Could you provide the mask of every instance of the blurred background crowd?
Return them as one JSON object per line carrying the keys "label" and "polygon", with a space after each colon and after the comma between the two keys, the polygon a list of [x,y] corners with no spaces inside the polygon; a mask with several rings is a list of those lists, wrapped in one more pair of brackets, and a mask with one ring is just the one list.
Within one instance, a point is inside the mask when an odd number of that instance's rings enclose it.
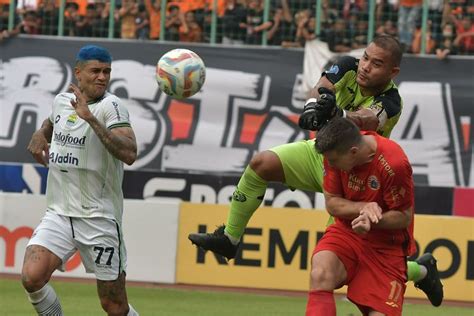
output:
{"label": "blurred background crowd", "polygon": [[397,36],[408,53],[436,54],[440,59],[450,55],[474,55],[474,1],[470,0],[170,0],[0,0],[1,9],[0,28],[3,37],[21,33],[32,34],[153,40],[256,45],[274,45],[286,47],[303,47],[306,41],[316,39],[326,42],[331,51],[342,52],[364,47],[373,35],[385,33]]}

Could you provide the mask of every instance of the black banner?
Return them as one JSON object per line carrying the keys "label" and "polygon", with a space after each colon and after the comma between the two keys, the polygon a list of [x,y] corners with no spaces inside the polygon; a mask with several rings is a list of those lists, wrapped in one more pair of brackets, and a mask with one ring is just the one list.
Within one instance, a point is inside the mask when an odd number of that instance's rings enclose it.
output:
{"label": "black banner", "polygon": [[[109,91],[119,96],[129,109],[139,148],[139,156],[132,170],[213,175],[222,176],[226,175],[239,176],[255,152],[281,144],[310,137],[309,133],[301,131],[295,123],[306,99],[301,77],[304,51],[275,48],[237,48],[187,45],[183,43],[165,44],[154,42],[128,41],[93,41],[109,49],[114,59]],[[443,61],[428,57],[405,56],[397,79],[404,102],[403,114],[391,137],[399,142],[407,153],[413,166],[416,184],[437,187],[474,186],[472,127],[474,88],[472,77],[474,70],[473,59],[453,58]],[[91,42],[69,39],[30,37],[20,37],[2,43],[0,100],[2,107],[0,130],[0,161],[21,163],[34,162],[25,149],[32,133],[49,114],[54,96],[59,92],[66,90],[73,77],[75,55],[80,47]],[[155,64],[162,54],[177,47],[188,48],[199,54],[206,64],[207,78],[202,91],[191,98],[180,101],[174,100],[161,93],[155,81]]]}

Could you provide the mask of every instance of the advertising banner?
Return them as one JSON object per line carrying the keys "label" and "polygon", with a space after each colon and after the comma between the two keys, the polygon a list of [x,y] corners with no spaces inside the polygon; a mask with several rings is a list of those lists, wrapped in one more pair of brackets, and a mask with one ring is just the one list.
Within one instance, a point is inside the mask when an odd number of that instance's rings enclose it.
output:
{"label": "advertising banner", "polygon": [[[143,199],[161,202],[184,202],[218,204],[228,204],[239,180],[239,176],[210,174],[205,176],[201,174],[128,170],[124,172],[123,191],[126,199]],[[415,186],[415,202],[417,214],[474,216],[473,202],[474,194],[474,188],[460,188]],[[9,192],[44,194],[46,189],[47,168],[27,163],[21,164],[0,164],[0,191]],[[323,194],[318,192],[306,192],[298,190],[292,190],[282,184],[272,182],[268,184],[263,201],[263,205],[275,207],[295,207],[305,209],[325,209],[325,203]]]}
{"label": "advertising banner", "polygon": [[[235,259],[228,262],[223,258],[212,253],[199,250],[187,239],[188,234],[194,232],[211,232],[227,218],[228,208],[216,205],[200,205],[183,203],[180,210],[177,266],[177,283],[295,290],[308,291],[311,254],[317,242],[323,234],[328,217],[327,212],[268,208],[260,208],[254,214],[247,228],[239,251]],[[417,215],[415,221],[415,238],[417,242],[418,252],[415,257],[426,252],[431,252],[438,260],[438,266],[444,285],[445,299],[450,300],[474,301],[474,219],[455,217]],[[412,281],[407,287],[406,297],[425,298],[424,293],[414,288]],[[344,288],[338,292],[345,292]]]}
{"label": "advertising banner", "polygon": [[[201,92],[186,100],[173,100],[160,91],[155,81],[155,63],[163,53],[182,44],[164,44],[155,42],[117,41],[96,41],[111,50],[114,60],[109,91],[120,97],[129,110],[139,147],[139,159],[128,169],[135,170],[200,174],[240,174],[255,152],[277,145],[310,137],[311,133],[301,130],[296,122],[305,101],[309,77],[316,81],[320,74],[320,64],[326,64],[331,57],[326,54],[313,55],[323,49],[310,43],[304,51],[275,48],[240,48],[197,46],[187,47],[198,53],[205,62],[207,70],[206,82]],[[474,64],[471,58],[451,58],[447,62],[428,57],[405,56],[397,80],[404,103],[403,115],[391,135],[406,151],[413,165],[416,184],[434,187],[474,187],[472,127],[474,88]],[[74,58],[79,48],[91,41],[37,37],[21,37],[3,43],[0,67],[0,101],[2,108],[0,123],[0,162],[34,162],[25,149],[31,135],[49,115],[54,95],[67,89],[69,84],[74,81]],[[307,67],[302,68],[310,58],[320,58]]]}
{"label": "advertising banner", "polygon": [[[127,280],[166,283],[175,283],[175,276],[178,218],[179,204],[171,203],[137,200],[124,200],[123,233],[124,239],[127,249]],[[0,273],[9,273],[20,274],[26,246],[34,230],[45,213],[46,207],[46,197],[42,195],[8,194],[0,193]],[[67,263],[65,272],[55,271],[55,275],[67,277],[95,278],[94,274],[86,274],[80,257],[77,252]]]}

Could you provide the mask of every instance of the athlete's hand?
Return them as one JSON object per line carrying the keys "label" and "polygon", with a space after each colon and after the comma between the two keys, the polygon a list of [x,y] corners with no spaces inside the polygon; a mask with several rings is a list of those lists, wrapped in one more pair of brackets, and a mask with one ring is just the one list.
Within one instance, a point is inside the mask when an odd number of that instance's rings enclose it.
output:
{"label": "athlete's hand", "polygon": [[376,224],[382,219],[382,210],[378,203],[374,202],[369,202],[363,206],[359,213],[361,215],[367,215],[371,223]]}
{"label": "athlete's hand", "polygon": [[303,110],[303,113],[300,115],[298,124],[300,128],[313,131],[317,130],[318,122],[317,123],[316,112],[317,100],[314,98],[307,100]]}
{"label": "athlete's hand", "polygon": [[324,125],[340,111],[336,105],[336,98],[334,93],[329,89],[322,87],[318,89],[319,97],[318,99],[313,98],[308,100],[305,105],[303,112],[299,119],[299,125],[302,129],[319,131]]}
{"label": "athlete's hand", "polygon": [[47,167],[49,160],[49,145],[47,139],[41,131],[37,131],[33,134],[27,149],[32,155],[37,162]]}
{"label": "athlete's hand", "polygon": [[318,118],[319,119],[328,121],[336,115],[338,109],[336,105],[336,97],[333,91],[329,89],[321,86],[318,90],[319,96],[317,107],[316,107]]}
{"label": "athlete's hand", "polygon": [[94,115],[91,113],[87,104],[87,101],[85,97],[81,91],[76,85],[71,83],[70,86],[70,91],[75,94],[76,100],[72,99],[71,101],[71,105],[75,110],[78,116],[86,121]]}
{"label": "athlete's hand", "polygon": [[371,228],[371,222],[367,214],[361,214],[351,222],[352,227],[353,231],[359,234],[365,234],[369,232]]}

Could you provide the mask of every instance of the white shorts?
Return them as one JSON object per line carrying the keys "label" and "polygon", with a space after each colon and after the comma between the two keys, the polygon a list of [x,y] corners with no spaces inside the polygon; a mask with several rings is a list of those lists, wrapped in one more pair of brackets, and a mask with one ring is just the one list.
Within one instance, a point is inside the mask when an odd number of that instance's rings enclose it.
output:
{"label": "white shorts", "polygon": [[111,219],[98,217],[92,218],[68,217],[47,211],[45,215],[31,237],[28,245],[39,245],[44,247],[52,252],[62,260],[62,265],[58,270],[65,271],[64,267],[69,258],[78,250],[87,273],[95,273],[97,280],[109,281],[116,280],[122,272],[126,270],[126,264],[127,258],[125,245],[123,241],[122,230],[119,223]]}

